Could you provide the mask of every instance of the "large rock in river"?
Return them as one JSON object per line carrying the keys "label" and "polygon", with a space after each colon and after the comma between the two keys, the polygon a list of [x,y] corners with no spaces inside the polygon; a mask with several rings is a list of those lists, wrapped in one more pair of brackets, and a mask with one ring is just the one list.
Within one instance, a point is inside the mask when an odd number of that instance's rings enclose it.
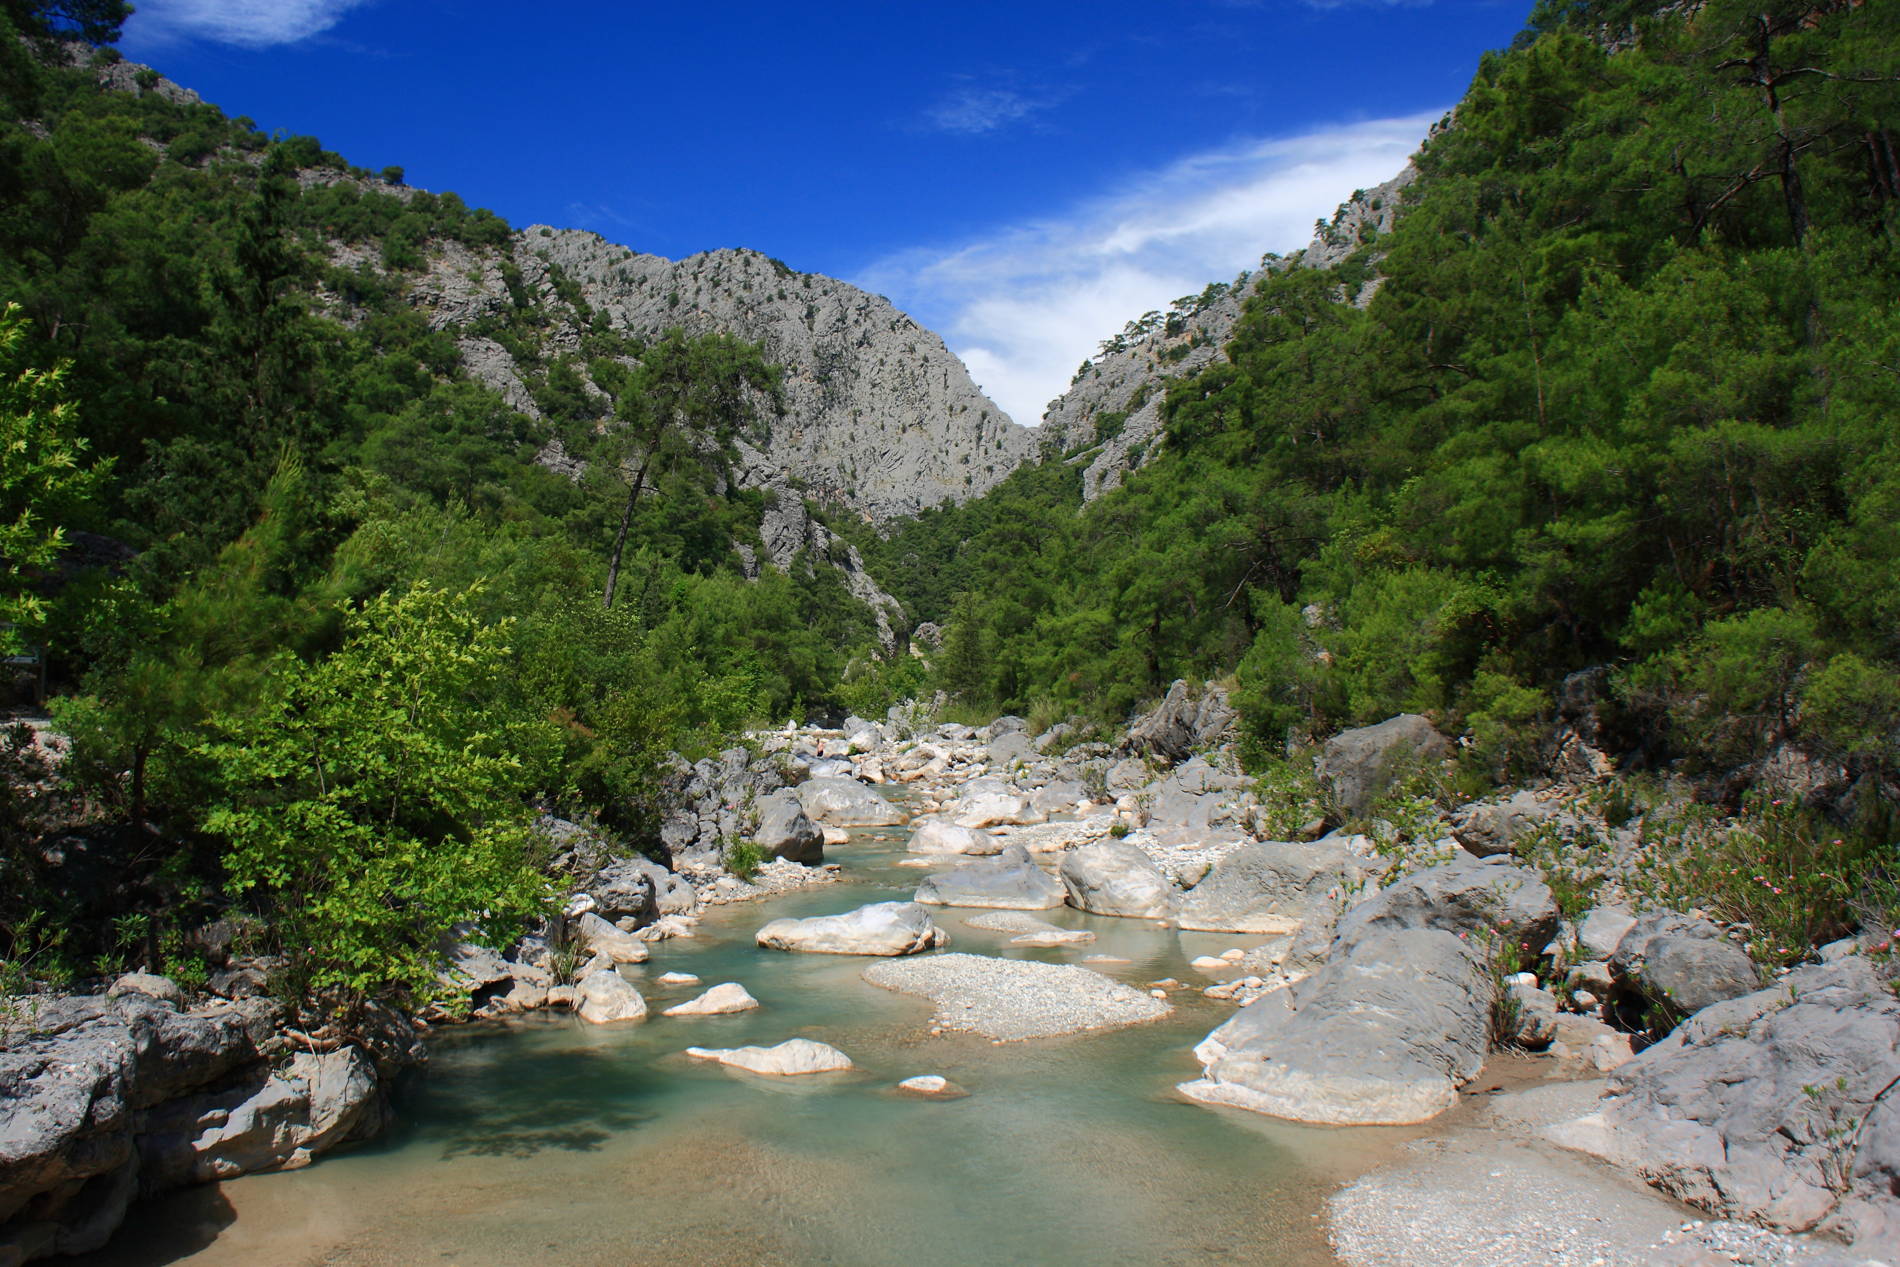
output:
{"label": "large rock in river", "polygon": [[905,822],[905,815],[870,787],[847,777],[812,778],[796,788],[797,797],[806,815],[817,823],[843,827],[882,826]]}
{"label": "large rock in river", "polygon": [[1123,842],[1105,841],[1071,850],[1063,855],[1059,873],[1071,904],[1093,914],[1141,918],[1167,918],[1175,910],[1175,888],[1143,850]]}
{"label": "large rock in river", "polygon": [[1261,997],[1213,1032],[1196,1051],[1205,1066],[1204,1076],[1179,1088],[1188,1097],[1205,1103],[1229,1105],[1295,1121],[1344,1125],[1406,1124],[1427,1121],[1455,1104],[1458,1088],[1478,1074],[1486,1056],[1495,984],[1478,955],[1454,934],[1430,928],[1374,931],[1299,984]]}
{"label": "large rock in river", "polygon": [[285,1064],[215,1092],[172,1101],[151,1113],[139,1142],[141,1183],[149,1192],[273,1169],[298,1169],[345,1141],[374,1133],[382,1124],[375,1064],[360,1048],[349,1046],[326,1052],[298,1052]]}
{"label": "large rock in river", "polygon": [[1064,885],[1037,865],[1022,846],[1010,845],[994,860],[976,862],[925,878],[915,893],[915,902],[933,905],[1024,910],[1050,909],[1065,904],[1068,892]]}
{"label": "large rock in river", "polygon": [[1376,725],[1341,732],[1326,743],[1316,768],[1321,782],[1347,817],[1361,816],[1404,777],[1450,755],[1450,743],[1421,715],[1403,714]]}
{"label": "large rock in river", "polygon": [[987,832],[932,818],[918,825],[912,835],[908,844],[909,851],[915,853],[983,856],[996,854],[1002,851],[1004,843],[1000,838]]}
{"label": "large rock in river", "polygon": [[916,902],[890,902],[870,904],[841,914],[800,919],[782,918],[768,922],[754,935],[758,945],[773,949],[812,953],[891,956],[913,954],[946,944],[949,936],[932,921],[928,912]]}
{"label": "large rock in river", "polygon": [[696,1059],[710,1060],[761,1075],[794,1076],[852,1070],[854,1064],[844,1053],[826,1044],[805,1038],[794,1038],[769,1048],[752,1046],[729,1049],[689,1048],[686,1054]]}
{"label": "large rock in river", "polygon": [[186,1012],[137,991],[109,1000],[102,996],[54,998],[35,1004],[0,1055],[0,1262],[15,1248],[25,1257],[88,1252],[106,1243],[140,1186],[139,1146],[147,1111],[194,1092],[227,1085],[275,1055],[276,1005],[257,999]]}
{"label": "large rock in river", "polygon": [[796,794],[788,790],[779,790],[759,799],[756,805],[760,822],[753,835],[753,840],[771,856],[805,864],[816,864],[823,861],[824,836],[821,830],[805,812]]}
{"label": "large rock in river", "polygon": [[1359,873],[1352,854],[1343,846],[1335,843],[1307,844],[1269,842],[1243,846],[1226,854],[1199,883],[1180,900],[1177,923],[1181,929],[1268,934],[1288,932],[1313,919],[1328,919],[1343,900],[1346,881]]}
{"label": "large rock in river", "polygon": [[638,991],[612,968],[601,968],[588,974],[576,984],[576,1011],[583,1020],[598,1024],[645,1019],[647,1012],[645,1001]]}

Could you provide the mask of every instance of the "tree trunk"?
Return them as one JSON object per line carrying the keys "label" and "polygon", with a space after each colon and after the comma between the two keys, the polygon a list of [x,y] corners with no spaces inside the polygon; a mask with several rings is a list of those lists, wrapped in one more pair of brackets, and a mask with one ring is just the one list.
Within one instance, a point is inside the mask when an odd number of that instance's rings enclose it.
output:
{"label": "tree trunk", "polygon": [[651,449],[648,454],[634,480],[619,524],[613,549],[611,553],[603,600],[603,609],[612,610],[627,536],[630,524],[651,458]]}

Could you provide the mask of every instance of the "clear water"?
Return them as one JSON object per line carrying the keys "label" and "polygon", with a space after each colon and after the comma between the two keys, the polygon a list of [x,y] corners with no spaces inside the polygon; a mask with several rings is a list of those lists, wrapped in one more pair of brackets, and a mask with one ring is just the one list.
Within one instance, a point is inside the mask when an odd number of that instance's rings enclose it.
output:
{"label": "clear water", "polygon": [[[656,944],[650,964],[628,969],[656,1014],[644,1023],[593,1027],[565,1014],[439,1032],[428,1068],[400,1092],[398,1125],[383,1139],[291,1173],[247,1177],[146,1202],[97,1263],[707,1264],[1330,1263],[1318,1217],[1325,1193],[1392,1145],[1393,1135],[1303,1128],[1182,1102],[1171,1088],[1199,1071],[1190,1048],[1230,1012],[1180,990],[1173,1018],[1128,1030],[1018,1043],[928,1033],[929,1003],[864,984],[861,958],[783,954],[755,948],[750,934],[766,918],[836,912],[866,902],[909,896],[922,872],[900,867],[905,828],[866,830],[830,855],[845,864],[849,882],[709,912],[697,937]],[[1094,918],[1065,908],[1043,917],[1098,932],[1096,943],[1043,951],[1007,947],[1008,935],[967,928],[968,910],[937,913],[956,949],[1069,962],[1102,952],[1131,960],[1105,970],[1137,986],[1168,976],[1199,984],[1187,960],[1255,939],[1165,930],[1143,921]],[[854,1073],[774,1080],[686,1060],[684,1047],[775,1043],[799,1035],[837,1045],[861,1067]],[[743,982],[764,1006],[738,1016],[670,1019],[657,1011],[727,979]],[[901,1077],[942,1074],[973,1093],[956,1101],[922,1101],[890,1092]],[[658,986],[668,970],[698,974],[702,986]]]}

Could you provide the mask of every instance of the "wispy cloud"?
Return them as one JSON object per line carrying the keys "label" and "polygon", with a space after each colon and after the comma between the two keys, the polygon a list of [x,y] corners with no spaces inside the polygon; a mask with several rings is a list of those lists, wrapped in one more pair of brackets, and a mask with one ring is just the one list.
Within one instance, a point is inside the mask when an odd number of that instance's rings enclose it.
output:
{"label": "wispy cloud", "polygon": [[201,39],[255,50],[295,43],[331,29],[347,12],[371,0],[141,0],[126,28],[126,42],[134,47],[162,45]]}
{"label": "wispy cloud", "polygon": [[886,295],[943,335],[994,400],[1020,422],[1035,424],[1050,400],[1064,390],[1077,365],[1132,318],[1257,265],[1264,251],[1286,252],[1308,244],[1314,224],[1355,191],[1395,176],[1442,110],[1404,117],[1343,124],[1295,136],[1266,139],[1187,157],[1050,217],[1001,228],[974,241],[934,248],[918,247],[879,261],[854,281]]}
{"label": "wispy cloud", "polygon": [[1062,94],[1051,92],[1030,93],[1008,86],[970,82],[957,87],[924,112],[922,124],[927,129],[958,135],[975,136],[995,131],[1029,118],[1059,103]]}

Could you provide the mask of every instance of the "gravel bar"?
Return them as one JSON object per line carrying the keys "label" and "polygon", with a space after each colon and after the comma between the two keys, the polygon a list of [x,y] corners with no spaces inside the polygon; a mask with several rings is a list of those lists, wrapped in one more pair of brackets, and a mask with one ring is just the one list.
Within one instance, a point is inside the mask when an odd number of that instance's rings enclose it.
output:
{"label": "gravel bar", "polygon": [[862,971],[863,979],[882,988],[928,998],[938,1006],[934,1022],[945,1029],[971,1032],[1004,1042],[1126,1026],[1157,1020],[1173,1011],[1167,1003],[1082,967],[956,953],[876,963]]}

